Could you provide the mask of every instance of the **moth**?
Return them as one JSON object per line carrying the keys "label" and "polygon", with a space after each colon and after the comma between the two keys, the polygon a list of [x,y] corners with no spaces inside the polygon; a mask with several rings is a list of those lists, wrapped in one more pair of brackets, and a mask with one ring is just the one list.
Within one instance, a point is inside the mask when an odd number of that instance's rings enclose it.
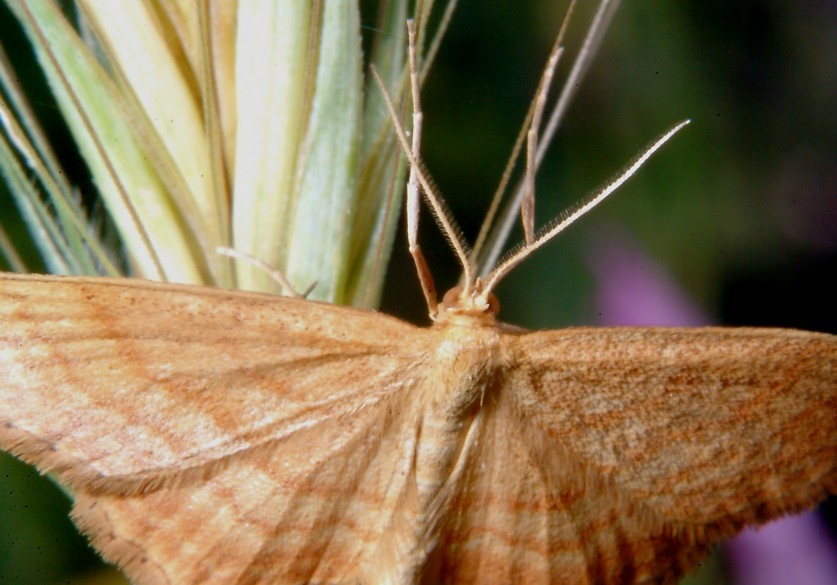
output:
{"label": "moth", "polygon": [[[384,315],[295,298],[121,279],[1,275],[0,285],[0,446],[66,482],[75,496],[73,518],[104,556],[142,585],[205,583],[666,583],[692,568],[711,545],[748,525],[810,507],[837,488],[837,338],[824,334],[775,329],[576,328],[528,332],[502,325],[492,290],[509,270],[615,189],[622,178],[538,236],[524,210],[526,243],[485,278],[478,278],[447,214],[419,167],[418,145],[396,128],[411,164],[409,210],[422,190],[461,260],[466,277],[438,303],[420,249],[411,245],[434,324],[423,329]],[[628,170],[628,175],[680,127],[663,136]]]}

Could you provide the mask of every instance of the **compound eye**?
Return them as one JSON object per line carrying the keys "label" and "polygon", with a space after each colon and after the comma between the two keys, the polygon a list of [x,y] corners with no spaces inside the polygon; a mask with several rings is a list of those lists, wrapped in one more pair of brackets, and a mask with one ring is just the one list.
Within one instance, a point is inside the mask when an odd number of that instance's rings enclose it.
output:
{"label": "compound eye", "polygon": [[457,286],[448,290],[443,297],[442,301],[442,305],[447,309],[459,306],[463,288],[459,286]]}
{"label": "compound eye", "polygon": [[488,298],[488,310],[494,317],[498,316],[500,308],[500,302],[498,298],[493,293],[489,293]]}

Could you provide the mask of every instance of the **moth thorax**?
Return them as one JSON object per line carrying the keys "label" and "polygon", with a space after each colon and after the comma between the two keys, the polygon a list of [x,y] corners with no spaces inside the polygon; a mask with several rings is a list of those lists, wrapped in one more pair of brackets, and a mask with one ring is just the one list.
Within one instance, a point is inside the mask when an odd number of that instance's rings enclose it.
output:
{"label": "moth thorax", "polygon": [[488,314],[496,318],[499,313],[500,305],[499,300],[491,291],[487,295],[480,290],[479,281],[476,286],[467,290],[461,286],[457,286],[450,289],[444,295],[441,303],[444,311],[455,313],[461,313]]}

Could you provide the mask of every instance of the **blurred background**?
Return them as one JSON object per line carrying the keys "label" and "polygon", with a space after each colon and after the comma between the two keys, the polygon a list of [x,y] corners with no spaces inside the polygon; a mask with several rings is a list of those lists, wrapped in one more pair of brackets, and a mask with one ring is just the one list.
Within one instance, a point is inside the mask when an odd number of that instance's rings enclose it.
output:
{"label": "blurred background", "polygon": [[[722,3],[644,1],[623,2],[545,160],[537,184],[537,217],[540,225],[608,180],[650,141],[685,117],[693,121],[618,193],[517,269],[499,288],[503,320],[530,328],[664,320],[666,325],[704,323],[792,327],[837,333],[837,287],[832,279],[837,269],[837,86],[837,4],[830,2],[779,3],[753,0]],[[462,0],[424,90],[424,160],[469,239],[473,240],[520,126],[565,9],[563,2]],[[0,583],[82,583],[97,562],[65,515],[70,504],[57,488],[5,455],[0,464]],[[382,309],[415,322],[426,322],[426,308],[402,241],[396,244]],[[459,268],[427,215],[421,240],[441,291],[455,282]],[[593,2],[581,0],[557,77],[565,77],[593,11]],[[17,58],[27,48],[4,7],[0,7],[0,36],[7,51]],[[28,80],[46,117],[51,136],[67,141],[45,89]],[[734,582],[728,557],[719,557],[702,577],[704,583]],[[835,536],[834,500],[822,507],[820,518],[832,528],[821,536],[826,545]],[[374,2],[363,2],[364,23],[374,27]],[[648,308],[649,291],[660,291],[664,300]],[[77,184],[86,185],[83,167],[79,162]]]}

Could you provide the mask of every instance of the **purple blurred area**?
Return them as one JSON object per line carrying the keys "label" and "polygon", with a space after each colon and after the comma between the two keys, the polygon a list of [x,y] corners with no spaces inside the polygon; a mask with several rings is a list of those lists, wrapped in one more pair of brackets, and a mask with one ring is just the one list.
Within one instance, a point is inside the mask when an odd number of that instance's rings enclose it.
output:
{"label": "purple blurred area", "polygon": [[789,517],[767,525],[757,530],[749,529],[726,545],[726,551],[733,563],[736,583],[749,585],[785,585],[789,584],[812,585],[831,585],[837,582],[837,543],[817,513],[810,512],[802,515]]}

